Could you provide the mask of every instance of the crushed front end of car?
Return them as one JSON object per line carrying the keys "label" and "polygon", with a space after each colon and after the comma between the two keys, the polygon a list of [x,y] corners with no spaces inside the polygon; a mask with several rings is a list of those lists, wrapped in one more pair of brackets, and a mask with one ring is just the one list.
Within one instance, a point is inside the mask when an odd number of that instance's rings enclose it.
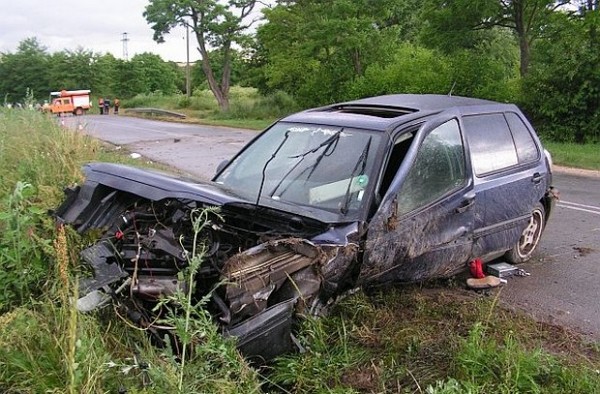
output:
{"label": "crushed front end of car", "polygon": [[[203,246],[203,261],[195,275],[194,294],[197,300],[206,297],[210,300],[205,306],[224,335],[237,337],[239,350],[247,356],[267,360],[294,348],[293,329],[294,317],[305,313],[315,313],[333,297],[349,285],[356,274],[358,256],[359,223],[352,222],[337,226],[308,217],[251,203],[210,183],[199,184],[152,172],[114,164],[98,163],[85,166],[86,181],[81,185],[66,189],[66,199],[55,212],[57,222],[71,226],[79,233],[92,235],[93,243],[82,250],[80,255],[83,265],[90,268],[90,276],[80,280],[79,310],[90,311],[111,303],[121,315],[161,337],[160,329],[152,326],[157,318],[153,309],[162,297],[189,290],[179,274],[188,267],[195,240]],[[207,210],[207,222],[200,234],[194,234],[193,212]]]}

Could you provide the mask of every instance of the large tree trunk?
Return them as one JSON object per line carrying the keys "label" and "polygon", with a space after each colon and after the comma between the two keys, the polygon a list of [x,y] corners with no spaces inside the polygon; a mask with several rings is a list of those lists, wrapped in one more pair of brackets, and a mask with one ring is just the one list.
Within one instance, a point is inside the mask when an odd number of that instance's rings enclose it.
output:
{"label": "large tree trunk", "polygon": [[519,35],[520,60],[520,73],[521,77],[525,76],[528,71],[530,60],[530,45],[528,37]]}
{"label": "large tree trunk", "polygon": [[224,54],[223,75],[221,84],[218,83],[215,76],[210,63],[210,58],[208,53],[203,35],[200,33],[196,32],[197,39],[199,44],[198,50],[201,56],[201,63],[203,71],[207,79],[208,85],[218,104],[221,111],[226,112],[229,110],[229,102],[230,72],[231,68],[230,61],[230,46],[228,45],[222,50],[226,51]]}
{"label": "large tree trunk", "polygon": [[512,3],[515,25],[515,31],[516,31],[519,43],[520,55],[520,74],[522,77],[526,75],[529,67],[530,59],[530,51],[529,26],[527,25],[525,11],[525,1],[519,1],[515,0]]}
{"label": "large tree trunk", "polygon": [[354,67],[355,75],[358,76],[362,76],[363,74],[363,70],[360,51],[359,49],[354,49],[352,52],[352,59]]}

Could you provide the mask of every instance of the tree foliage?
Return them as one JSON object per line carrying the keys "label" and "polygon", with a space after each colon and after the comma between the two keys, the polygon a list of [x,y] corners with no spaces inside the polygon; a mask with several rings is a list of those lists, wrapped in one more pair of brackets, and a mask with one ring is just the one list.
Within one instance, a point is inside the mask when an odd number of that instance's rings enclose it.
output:
{"label": "tree foliage", "polygon": [[176,65],[163,61],[157,54],[145,53],[136,55],[129,61],[120,60],[109,54],[100,54],[81,48],[74,51],[66,50],[50,54],[35,37],[22,41],[15,53],[5,53],[0,56],[0,95],[8,102],[22,101],[29,90],[37,100],[48,98],[50,91],[85,89],[91,89],[93,93],[102,96],[116,96],[126,98],[139,94],[160,92],[166,94],[176,93],[183,77],[183,72]]}
{"label": "tree foliage", "polygon": [[524,90],[523,105],[528,111],[540,130],[548,137],[554,140],[576,142],[600,142],[600,63],[599,40],[597,32],[600,27],[600,16],[597,3],[590,2],[593,8],[583,8],[578,15],[557,14],[548,29],[546,35],[535,48],[535,56],[531,72],[524,81]]}
{"label": "tree foliage", "polygon": [[28,38],[19,43],[16,53],[5,53],[1,55],[0,62],[0,92],[5,100],[9,102],[18,100],[25,96],[28,89],[37,97],[43,97],[47,96],[51,88],[51,83],[50,76],[48,72],[48,65],[50,61],[46,48],[35,38]]}
{"label": "tree foliage", "polygon": [[392,0],[334,0],[326,2],[314,0],[284,2],[272,9],[264,11],[267,22],[258,29],[257,36],[262,53],[268,60],[264,70],[269,90],[283,89],[298,96],[303,105],[315,105],[343,99],[345,86],[364,74],[367,65],[389,61],[397,41],[399,31],[397,23],[393,21],[395,14]]}
{"label": "tree foliage", "polygon": [[514,33],[520,50],[520,72],[523,77],[528,71],[531,54],[531,46],[543,31],[549,19],[557,9],[570,1],[540,0],[455,0],[451,1],[439,0],[429,0],[424,16],[428,23],[423,36],[430,42],[445,48],[455,47],[456,43],[460,47],[471,46],[485,38],[480,32],[500,27],[508,29]]}

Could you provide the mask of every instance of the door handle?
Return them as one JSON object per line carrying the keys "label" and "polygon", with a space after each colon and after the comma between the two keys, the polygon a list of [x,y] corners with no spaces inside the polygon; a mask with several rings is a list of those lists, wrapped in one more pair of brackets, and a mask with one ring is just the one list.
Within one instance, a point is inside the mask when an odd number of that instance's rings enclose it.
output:
{"label": "door handle", "polygon": [[470,193],[466,195],[465,194],[465,198],[460,206],[455,209],[456,214],[457,213],[463,213],[469,209],[470,207],[474,205],[475,199],[475,195]]}
{"label": "door handle", "polygon": [[537,173],[534,173],[531,179],[532,182],[538,184],[536,183],[540,183],[543,178],[543,177],[540,173],[536,172]]}

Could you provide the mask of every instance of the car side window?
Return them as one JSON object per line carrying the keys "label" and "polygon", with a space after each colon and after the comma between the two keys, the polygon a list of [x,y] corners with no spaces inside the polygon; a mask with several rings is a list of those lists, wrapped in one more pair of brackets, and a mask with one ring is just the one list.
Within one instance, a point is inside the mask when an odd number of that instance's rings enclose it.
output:
{"label": "car side window", "polygon": [[451,120],[441,125],[429,133],[422,143],[412,166],[400,189],[397,200],[398,214],[401,215],[432,203],[449,192],[464,184],[466,180],[464,149],[459,126],[457,120]]}
{"label": "car side window", "polygon": [[516,147],[518,159],[520,164],[528,163],[539,159],[539,152],[536,144],[531,134],[521,118],[516,113],[508,112],[505,115],[512,133]]}
{"label": "car side window", "polygon": [[463,123],[465,127],[465,132],[468,140],[472,163],[476,175],[480,176],[514,166],[519,162],[514,142],[506,120],[503,114],[498,113],[496,114],[490,114],[467,116],[463,117]]}

